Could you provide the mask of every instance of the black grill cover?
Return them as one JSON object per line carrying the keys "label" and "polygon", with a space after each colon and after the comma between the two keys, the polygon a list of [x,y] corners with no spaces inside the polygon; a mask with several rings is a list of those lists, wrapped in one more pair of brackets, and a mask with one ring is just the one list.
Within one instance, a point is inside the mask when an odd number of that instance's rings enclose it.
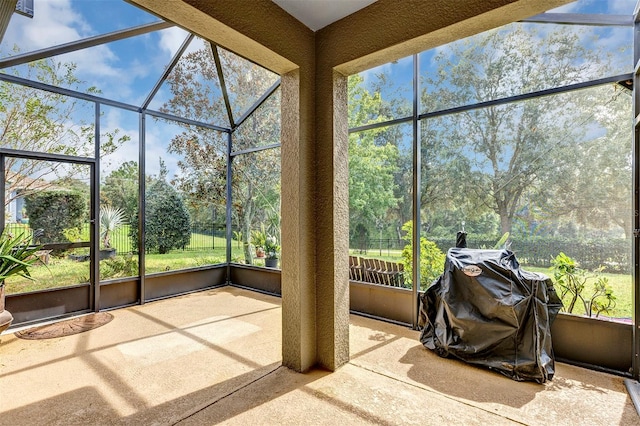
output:
{"label": "black grill cover", "polygon": [[424,346],[444,357],[451,355],[469,363],[485,366],[518,381],[530,380],[542,383],[553,378],[554,360],[550,328],[562,305],[549,278],[545,275],[521,270],[513,252],[506,250],[484,250],[461,248],[451,248],[447,254],[444,273],[420,296],[420,324],[423,328],[420,339]]}

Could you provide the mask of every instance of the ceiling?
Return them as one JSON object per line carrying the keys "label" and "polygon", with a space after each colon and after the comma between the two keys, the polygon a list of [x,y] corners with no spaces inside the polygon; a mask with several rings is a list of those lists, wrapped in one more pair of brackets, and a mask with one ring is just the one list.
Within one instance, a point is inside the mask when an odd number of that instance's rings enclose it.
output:
{"label": "ceiling", "polygon": [[312,30],[316,31],[357,11],[375,2],[377,0],[271,0],[276,4],[305,25]]}

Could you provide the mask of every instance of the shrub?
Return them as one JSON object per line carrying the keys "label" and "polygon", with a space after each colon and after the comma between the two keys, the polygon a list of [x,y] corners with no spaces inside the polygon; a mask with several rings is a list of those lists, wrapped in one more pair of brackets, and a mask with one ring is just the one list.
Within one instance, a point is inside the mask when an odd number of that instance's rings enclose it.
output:
{"label": "shrub", "polygon": [[[145,242],[146,251],[164,254],[175,248],[183,248],[189,244],[191,236],[191,222],[189,213],[179,193],[163,179],[157,179],[152,182],[146,190]],[[137,249],[138,232],[136,227],[132,227],[129,234],[132,241],[133,248]],[[136,216],[134,223],[138,221]]]}
{"label": "shrub", "polygon": [[100,271],[102,280],[103,279],[125,277],[135,276],[139,273],[137,256],[129,255],[122,256],[117,256],[113,258],[104,260],[100,262]]}
{"label": "shrub", "polygon": [[[599,270],[610,273],[631,273],[631,259],[630,242],[624,239],[606,238],[571,238],[552,236],[546,236],[524,237],[511,235],[509,240],[510,244],[510,250],[516,254],[520,263],[527,266],[548,267],[552,266],[551,262],[560,251],[571,257],[580,259],[581,267],[587,270],[594,271]],[[468,248],[494,247],[497,236],[488,236],[469,234],[467,238]],[[455,246],[455,234],[448,238],[438,238],[430,237],[430,240],[435,242],[441,250],[445,252],[450,248]]]}
{"label": "shrub", "polygon": [[[556,283],[560,288],[560,294],[566,312],[572,313],[575,308],[579,300],[582,304],[586,315],[591,316],[594,312],[597,318],[601,312],[607,313],[616,307],[615,297],[606,277],[602,277],[598,271],[591,273],[578,267],[576,261],[565,254],[561,252],[553,259],[554,275]],[[589,280],[593,280],[592,292],[588,291],[587,284]],[[568,297],[568,302],[565,303],[565,297]],[[587,294],[583,294],[586,290]]]}
{"label": "shrub", "polygon": [[[444,269],[445,259],[445,255],[434,242],[428,240],[424,237],[420,237],[420,290],[426,290],[434,280],[440,276]],[[402,255],[402,264],[404,265],[405,277],[405,282],[411,282],[412,276],[412,267],[413,245],[412,241],[413,235],[413,222],[409,221],[403,225],[402,230],[406,232],[404,239],[410,243],[403,248]]]}
{"label": "shrub", "polygon": [[51,243],[69,241],[65,235],[65,230],[76,229],[80,232],[84,221],[87,217],[87,206],[83,195],[77,192],[59,191],[47,191],[28,195],[25,199],[25,209],[30,219],[30,227],[35,230],[42,229],[38,237],[38,243]]}
{"label": "shrub", "polygon": [[280,246],[276,236],[268,234],[263,223],[260,230],[255,230],[251,231],[251,243],[256,249],[260,249],[264,250],[265,255],[267,259],[278,259],[280,250]]}

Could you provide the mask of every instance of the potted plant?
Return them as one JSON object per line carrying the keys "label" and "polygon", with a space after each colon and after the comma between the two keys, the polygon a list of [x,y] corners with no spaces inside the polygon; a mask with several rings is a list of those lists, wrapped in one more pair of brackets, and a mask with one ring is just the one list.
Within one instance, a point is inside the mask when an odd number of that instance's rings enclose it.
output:
{"label": "potted plant", "polygon": [[5,230],[0,235],[0,333],[8,328],[13,320],[12,315],[4,309],[5,305],[5,279],[14,275],[19,275],[29,279],[33,279],[30,274],[29,267],[38,260],[36,254],[42,247],[30,245],[31,239],[30,235],[26,231],[15,236]]}
{"label": "potted plant", "polygon": [[125,213],[122,209],[109,206],[103,206],[100,210],[100,234],[102,247],[100,251],[100,260],[114,257],[116,253],[116,249],[111,246],[111,241],[110,239],[113,233],[120,227],[125,224]]}
{"label": "potted plant", "polygon": [[278,266],[278,260],[280,249],[280,247],[275,236],[267,236],[265,243],[265,266],[275,268]]}
{"label": "potted plant", "polygon": [[256,257],[259,258],[264,258],[265,256],[267,235],[263,226],[260,230],[255,230],[251,232],[251,244],[255,247]]}

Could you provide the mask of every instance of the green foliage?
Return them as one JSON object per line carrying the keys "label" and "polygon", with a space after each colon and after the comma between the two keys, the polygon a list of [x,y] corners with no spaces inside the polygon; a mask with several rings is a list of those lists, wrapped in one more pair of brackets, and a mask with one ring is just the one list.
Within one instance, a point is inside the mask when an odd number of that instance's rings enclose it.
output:
{"label": "green foliage", "polygon": [[251,244],[256,248],[262,248],[264,249],[266,245],[267,235],[266,231],[265,230],[263,225],[260,230],[252,230],[251,233]]}
{"label": "green foliage", "polygon": [[[420,237],[420,290],[426,290],[435,279],[443,273],[445,261],[445,255],[434,242],[428,240],[424,237]],[[405,272],[405,282],[411,282],[412,277],[413,259],[413,244],[412,240],[413,226],[413,221],[408,221],[403,225],[402,229],[405,233],[404,239],[409,242],[404,248],[402,252],[402,262]]]}
{"label": "green foliage", "polygon": [[138,263],[138,256],[130,255],[118,256],[100,261],[100,271],[101,279],[118,278],[136,276],[139,274]]}
{"label": "green foliage", "polygon": [[164,254],[175,248],[182,248],[189,244],[191,233],[191,225],[189,213],[181,197],[176,190],[161,177],[149,185],[146,197],[146,216],[145,227],[146,231],[145,240],[147,250]]}
{"label": "green foliage", "polygon": [[[92,120],[88,123],[81,117],[94,117],[93,104],[53,91],[48,91],[5,81],[0,81],[0,146],[10,149],[67,155],[93,157],[94,153],[95,126]],[[17,197],[57,187],[56,182],[51,178],[55,176],[60,181],[77,174],[78,170],[86,169],[86,166],[64,164],[56,162],[26,161],[19,157],[5,157],[6,198],[5,207]],[[13,68],[11,74],[28,80],[81,92],[96,93],[95,87],[84,90],[84,83],[77,78],[76,64],[57,62],[53,57],[30,62],[23,67]],[[100,134],[100,143],[101,155],[112,153],[130,137],[119,135],[119,129]],[[19,54],[17,46],[12,53]]]}
{"label": "green foliage", "polygon": [[37,230],[41,229],[42,231],[37,237],[38,242],[43,243],[49,243],[69,241],[65,236],[65,231],[75,227],[80,232],[84,221],[87,217],[87,206],[83,195],[77,192],[57,191],[46,191],[31,194],[25,197],[25,207],[27,214],[30,219],[30,225],[32,229]]}
{"label": "green foliage", "polygon": [[125,216],[126,221],[133,221],[138,211],[138,166],[136,161],[130,161],[124,163],[116,170],[110,173],[105,179],[101,189],[101,202],[123,211]]}
{"label": "green foliage", "polygon": [[497,250],[497,249],[501,249],[505,248],[506,245],[509,238],[510,234],[509,232],[505,232],[502,236],[496,243],[493,248]]}
{"label": "green foliage", "polygon": [[[368,229],[372,229],[384,222],[389,210],[398,206],[399,199],[395,193],[397,187],[394,174],[397,168],[399,156],[398,146],[391,141],[380,137],[385,133],[387,129],[375,129],[349,135],[349,201],[350,229],[355,231],[356,225],[360,224]],[[351,101],[349,105],[349,114],[350,126],[379,121],[383,121],[385,117],[379,114],[383,105],[379,91],[371,95],[364,87],[362,77],[356,75],[349,78],[348,90]]]}
{"label": "green foliage", "polygon": [[[563,253],[561,252],[553,259],[554,275],[556,284],[560,287],[560,295],[564,302],[566,296],[569,300],[565,304],[564,309],[569,313],[573,312],[578,301],[582,303],[585,313],[590,317],[594,312],[596,317],[601,313],[609,313],[616,305],[616,299],[606,277],[601,276],[599,271],[592,273],[578,267],[576,261]],[[592,292],[590,294],[583,294],[587,289],[587,284],[589,280],[593,280]]]}
{"label": "green foliage", "polygon": [[[227,198],[226,191],[227,155],[228,134],[199,127],[184,125],[181,133],[171,137],[168,152],[179,157],[178,166],[182,172],[170,181],[183,194],[190,207],[200,206],[224,208]],[[279,148],[233,156],[233,175],[231,183],[233,194],[233,218],[235,227],[241,232],[245,239],[243,246],[246,263],[253,263],[249,242],[251,230],[261,222],[279,225],[280,203],[280,163]],[[223,102],[211,102],[217,96],[212,90],[212,80],[217,73],[212,49],[208,47],[185,54],[167,79],[172,96],[162,106],[161,111],[182,116],[188,116],[204,122],[220,124],[229,122]],[[234,95],[232,106],[240,109],[233,112],[241,116],[277,79],[276,75],[223,49],[215,47],[224,68],[227,87]],[[280,140],[280,127],[279,90],[277,90],[233,132],[233,150],[241,150],[259,145],[279,144]]]}
{"label": "green foliage", "polygon": [[[612,89],[612,85],[602,85],[591,89],[480,108],[476,110],[422,121],[420,142],[424,156],[422,163],[422,205],[428,216],[424,223],[431,224],[433,217],[459,209],[461,214],[458,218],[470,222],[468,216],[492,213],[498,217],[499,233],[513,232],[517,222],[525,218],[530,229],[542,219],[550,221],[562,218],[581,226],[623,229],[628,237],[631,230],[628,197],[631,190],[630,107],[629,97]],[[568,31],[561,27],[542,31],[533,27],[510,25],[449,44],[434,55],[432,70],[423,75],[422,110],[431,111],[501,99],[520,93],[529,93],[549,87],[559,87],[576,81],[587,73],[592,76],[608,75],[612,64],[609,60],[619,54],[607,51],[604,43],[585,43],[585,30]],[[534,206],[539,206],[543,217],[533,217]],[[597,136],[589,130],[599,129]]]}
{"label": "green foliage", "polygon": [[82,241],[82,233],[80,229],[78,228],[68,228],[63,230],[63,234],[66,239],[71,242],[77,242]]}
{"label": "green foliage", "polygon": [[27,232],[20,233],[15,236],[5,230],[0,236],[0,284],[3,284],[6,278],[16,275],[32,280],[29,267],[39,260],[33,255],[42,247],[30,245],[31,241],[31,235]]}
{"label": "green foliage", "polygon": [[[145,192],[146,207],[145,224],[145,246],[148,253],[155,252],[163,255],[175,248],[183,248],[189,244],[191,237],[191,221],[189,212],[180,195],[165,179],[167,172],[164,161],[160,160],[160,172],[158,178],[151,178]],[[138,250],[138,227],[132,226],[129,230],[129,235],[133,252]],[[133,223],[138,223],[137,213],[134,217]]]}
{"label": "green foliage", "polygon": [[280,245],[279,245],[276,237],[272,235],[268,235],[266,239],[265,248],[265,254],[267,259],[278,259],[280,250]]}
{"label": "green foliage", "polygon": [[240,231],[233,231],[233,239],[235,239],[237,244],[237,248],[240,248],[243,240],[242,232]]}
{"label": "green foliage", "polygon": [[253,230],[251,233],[251,243],[256,249],[260,248],[264,250],[266,258],[269,259],[277,259],[279,255],[280,250],[280,246],[276,236],[268,234],[263,223],[260,230]]}
{"label": "green foliage", "polygon": [[355,229],[350,225],[351,234],[352,234],[350,239],[353,246],[358,248],[361,255],[366,252],[368,248],[369,235],[369,231],[365,225],[359,222],[355,227]]}
{"label": "green foliage", "polygon": [[[525,237],[516,237],[512,234],[509,242],[511,251],[516,253],[521,264],[529,266],[547,267],[551,266],[551,260],[561,251],[574,258],[580,258],[581,268],[591,271],[601,270],[602,272],[617,273],[630,273],[631,267],[629,241],[621,238],[586,238],[578,239],[562,237],[542,236],[523,238]],[[467,239],[468,247],[473,248],[494,247],[497,236],[491,235],[468,234]],[[446,238],[429,235],[429,239],[435,242],[441,250],[445,251],[455,245],[455,234]]]}

